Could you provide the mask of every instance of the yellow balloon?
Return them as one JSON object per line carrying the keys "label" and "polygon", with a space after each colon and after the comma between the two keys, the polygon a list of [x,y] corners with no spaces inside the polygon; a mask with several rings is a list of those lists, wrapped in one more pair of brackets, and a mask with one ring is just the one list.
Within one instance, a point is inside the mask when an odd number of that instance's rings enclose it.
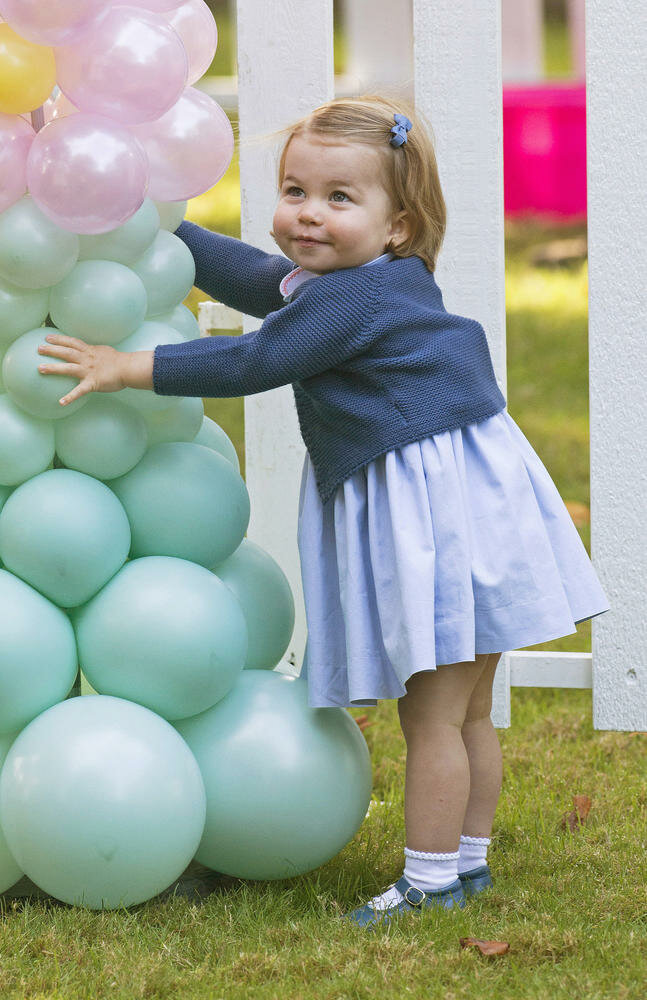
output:
{"label": "yellow balloon", "polygon": [[19,114],[32,111],[40,106],[50,95],[55,85],[56,71],[54,54],[52,48],[34,44],[21,37],[7,23],[1,23],[0,28],[0,112],[8,114]]}

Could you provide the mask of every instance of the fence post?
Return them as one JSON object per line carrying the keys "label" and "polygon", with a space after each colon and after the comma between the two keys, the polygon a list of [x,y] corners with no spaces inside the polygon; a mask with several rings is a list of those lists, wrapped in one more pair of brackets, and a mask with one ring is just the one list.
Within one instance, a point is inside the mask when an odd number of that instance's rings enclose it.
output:
{"label": "fence post", "polygon": [[[333,96],[333,27],[332,0],[265,0],[255,3],[238,0],[238,66],[242,239],[271,252],[279,252],[269,234],[276,195],[276,143],[247,142],[250,138],[265,135],[303,115]],[[306,627],[296,534],[300,476],[305,450],[300,436],[292,389],[287,386],[245,398],[246,485],[251,498],[251,518],[247,536],[265,549],[278,562],[288,578],[296,602],[296,628],[284,659],[299,673],[305,646]],[[244,332],[259,328],[260,320],[244,317]]]}
{"label": "fence post", "polygon": [[592,623],[594,728],[612,730],[647,731],[647,628],[645,612],[647,565],[646,501],[647,485],[647,436],[645,320],[647,313],[647,201],[645,194],[647,62],[647,13],[641,0],[611,5],[591,0],[586,6],[586,60],[589,292],[590,421],[592,556],[612,609]]}
{"label": "fence post", "polygon": [[[416,108],[430,119],[435,139],[441,181],[448,212],[447,230],[437,269],[439,283],[447,310],[478,319],[486,331],[499,387],[506,396],[505,283],[502,141],[501,14],[499,0],[474,0],[468,5],[456,7],[455,0],[414,0],[414,69]],[[505,653],[498,668],[493,718],[499,727],[509,726],[509,669]]]}

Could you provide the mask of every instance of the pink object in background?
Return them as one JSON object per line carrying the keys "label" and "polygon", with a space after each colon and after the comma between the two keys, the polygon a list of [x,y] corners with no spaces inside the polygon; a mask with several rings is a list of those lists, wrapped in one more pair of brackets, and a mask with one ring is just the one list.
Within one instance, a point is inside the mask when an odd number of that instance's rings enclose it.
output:
{"label": "pink object in background", "polygon": [[585,86],[583,82],[560,84],[551,83],[529,86],[503,86],[504,173],[504,205],[506,216],[548,216],[557,222],[568,222],[586,217],[586,119]]}

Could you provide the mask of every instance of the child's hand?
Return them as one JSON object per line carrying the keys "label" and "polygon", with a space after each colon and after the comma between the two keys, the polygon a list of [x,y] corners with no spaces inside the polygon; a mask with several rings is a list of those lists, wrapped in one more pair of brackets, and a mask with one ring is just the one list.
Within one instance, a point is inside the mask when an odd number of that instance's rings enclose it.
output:
{"label": "child's hand", "polygon": [[44,374],[66,375],[80,380],[78,385],[59,401],[64,406],[90,392],[114,392],[131,385],[138,388],[152,388],[152,364],[153,352],[120,352],[110,346],[88,344],[79,339],[59,334],[48,334],[45,339],[47,343],[39,346],[38,353],[58,358],[68,363],[52,365],[43,364],[37,369]]}

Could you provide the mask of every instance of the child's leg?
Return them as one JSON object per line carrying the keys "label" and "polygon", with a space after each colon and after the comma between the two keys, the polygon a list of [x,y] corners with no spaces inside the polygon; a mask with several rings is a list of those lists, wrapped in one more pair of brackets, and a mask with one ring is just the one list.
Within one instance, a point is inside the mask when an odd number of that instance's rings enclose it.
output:
{"label": "child's leg", "polygon": [[463,835],[474,838],[489,838],[502,784],[502,756],[498,736],[490,718],[492,703],[492,684],[501,653],[489,654],[487,663],[472,693],[461,732],[469,761],[470,779],[470,791],[462,829]]}
{"label": "child's leg", "polygon": [[[400,722],[407,745],[405,792],[406,860],[404,875],[407,882],[424,892],[449,891],[458,881],[459,842],[470,791],[470,764],[461,733],[472,694],[487,664],[488,655],[477,655],[476,660],[440,666],[435,670],[415,673],[406,683],[407,694],[398,700]],[[372,910],[383,910],[400,906],[403,896],[395,884],[369,902]]]}
{"label": "child's leg", "polygon": [[405,793],[405,819],[407,848],[417,852],[457,852],[470,792],[470,765],[462,731],[471,697],[488,661],[488,654],[481,654],[473,661],[438,666],[437,670],[415,673],[407,682],[407,695],[399,699],[398,708],[401,726],[407,745]]}

